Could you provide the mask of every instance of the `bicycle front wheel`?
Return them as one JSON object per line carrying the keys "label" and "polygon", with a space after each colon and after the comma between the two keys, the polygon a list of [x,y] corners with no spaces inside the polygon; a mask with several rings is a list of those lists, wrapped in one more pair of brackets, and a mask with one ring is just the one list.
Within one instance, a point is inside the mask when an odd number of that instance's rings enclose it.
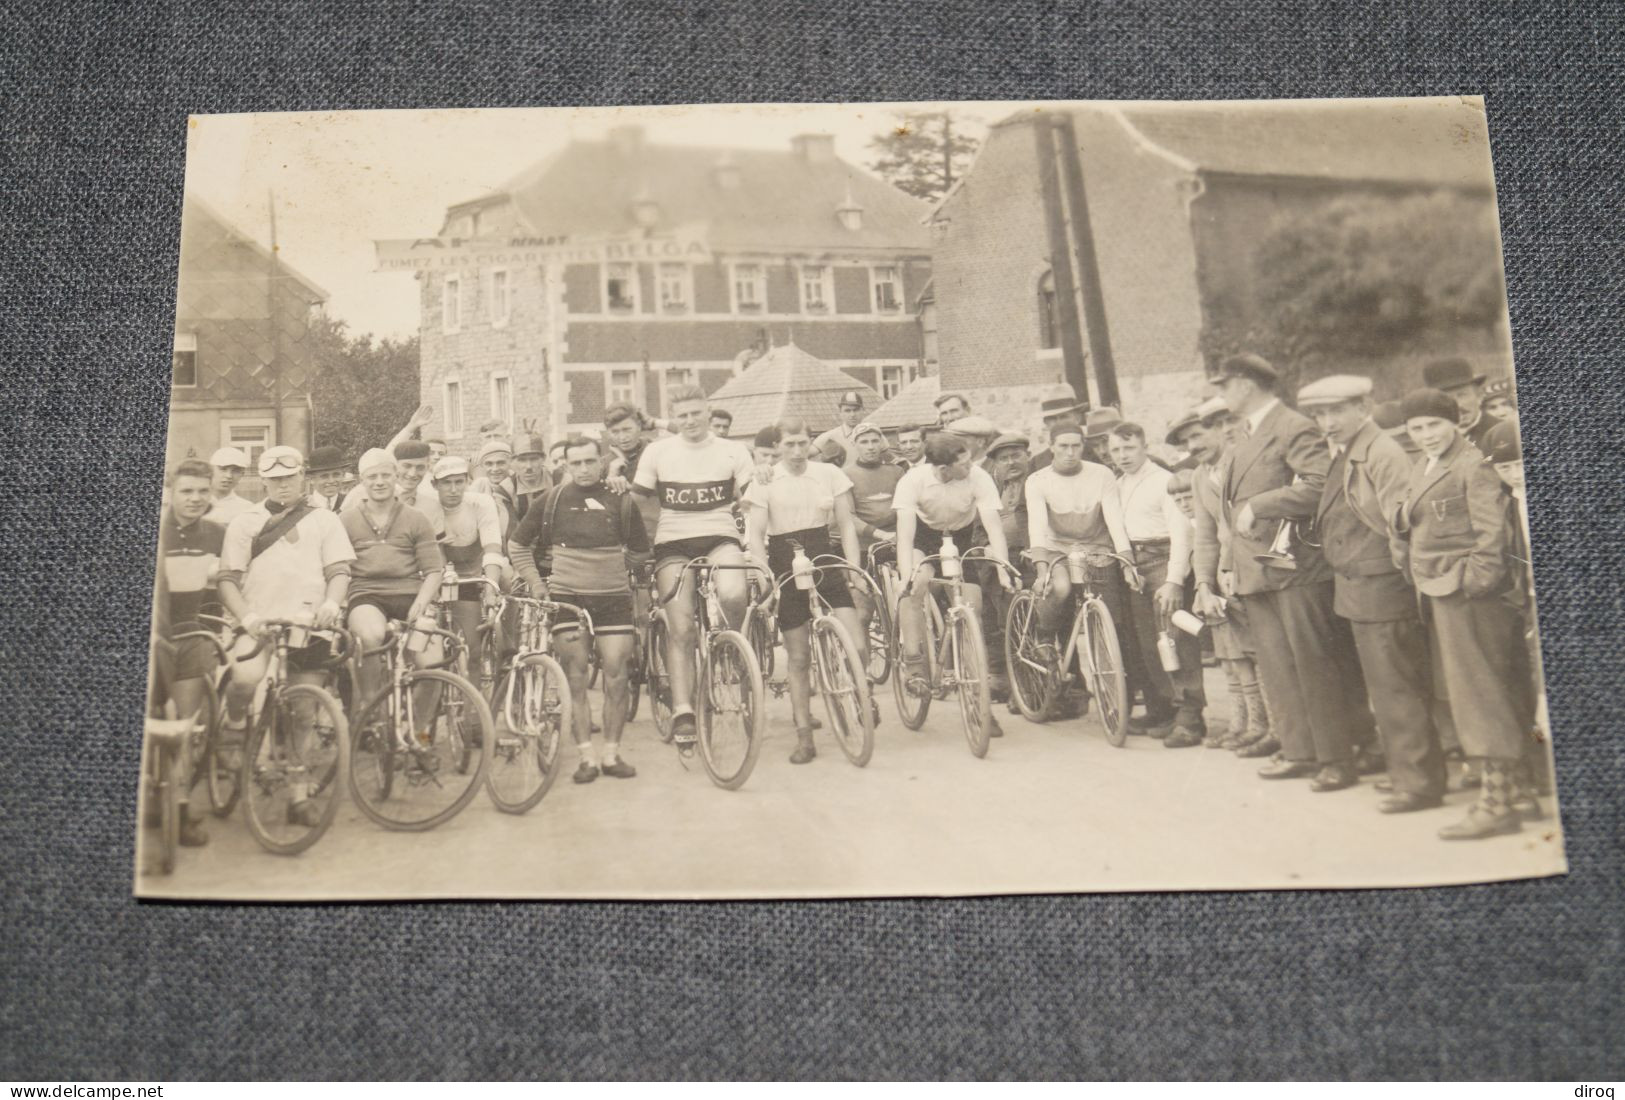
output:
{"label": "bicycle front wheel", "polygon": [[241,731],[224,729],[224,710],[219,700],[218,691],[211,679],[205,678],[205,709],[210,716],[204,739],[204,749],[201,768],[213,814],[219,817],[229,816],[236,807],[241,791],[240,779],[243,771],[244,737]]}
{"label": "bicycle front wheel", "polygon": [[[395,831],[425,831],[446,822],[466,807],[483,784],[490,762],[493,722],[489,707],[471,682],[445,669],[414,670],[400,687],[392,685],[377,695],[355,719],[365,735],[358,737],[350,769],[350,787],[359,807],[372,821]],[[457,768],[466,751],[473,762],[466,772]]]}
{"label": "bicycle front wheel", "polygon": [[932,673],[934,658],[941,635],[941,623],[934,598],[926,597],[925,636],[921,643],[923,658],[920,666],[928,686],[916,695],[909,687],[908,665],[903,655],[900,625],[901,614],[893,621],[890,634],[892,662],[896,668],[892,681],[895,699],[901,720],[907,728],[918,731],[923,727],[931,702],[930,682],[934,679]]}
{"label": "bicycle front wheel", "polygon": [[661,741],[669,744],[673,738],[671,681],[667,665],[667,632],[663,618],[654,618],[650,627],[645,655],[645,692],[649,699],[651,714]]}
{"label": "bicycle front wheel", "polygon": [[699,755],[708,774],[717,786],[733,791],[744,784],[755,765],[760,749],[765,717],[765,691],[761,671],[751,647],[742,634],[728,629],[711,636],[701,671],[703,698],[699,711]]}
{"label": "bicycle front wheel", "polygon": [[957,694],[966,735],[972,754],[979,758],[985,757],[989,747],[992,716],[990,692],[983,635],[975,612],[970,606],[963,606],[952,617],[951,627],[954,637],[954,658],[956,662]]}
{"label": "bicycle front wheel", "polygon": [[843,624],[833,616],[827,615],[814,621],[812,627],[813,655],[824,703],[831,721],[831,730],[840,748],[852,764],[862,768],[870,761],[874,745],[874,715],[869,688],[857,648]]}
{"label": "bicycle front wheel", "polygon": [[307,849],[324,835],[335,817],[341,795],[338,773],[349,752],[348,723],[336,700],[324,690],[311,684],[284,685],[267,697],[248,736],[241,780],[245,821],[256,840],[267,850],[280,855],[294,855]]}
{"label": "bicycle front wheel", "polygon": [[1083,618],[1084,644],[1079,647],[1108,743],[1121,748],[1127,740],[1128,685],[1114,622],[1108,607],[1097,596],[1086,600]]}
{"label": "bicycle front wheel", "polygon": [[541,801],[557,777],[564,731],[570,727],[572,699],[564,672],[553,657],[539,653],[525,656],[499,684],[496,737],[486,781],[490,798],[500,811],[516,814],[524,813]]}
{"label": "bicycle front wheel", "polygon": [[1052,642],[1043,634],[1038,621],[1037,599],[1031,591],[1021,591],[1012,596],[1007,610],[1004,637],[1006,664],[1010,680],[1012,696],[1023,716],[1034,722],[1046,722],[1051,717],[1058,693],[1060,674],[1054,666],[1058,659]]}
{"label": "bicycle front wheel", "polygon": [[893,669],[892,644],[893,628],[889,606],[884,591],[870,592],[874,606],[868,622],[868,665],[866,670],[871,686],[885,683]]}

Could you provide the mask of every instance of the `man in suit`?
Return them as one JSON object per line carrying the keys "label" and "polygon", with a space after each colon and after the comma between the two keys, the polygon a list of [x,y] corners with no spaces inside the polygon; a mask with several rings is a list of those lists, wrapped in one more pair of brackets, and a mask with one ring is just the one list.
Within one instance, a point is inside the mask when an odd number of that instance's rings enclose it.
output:
{"label": "man in suit", "polygon": [[347,464],[341,451],[336,446],[324,445],[313,449],[308,460],[308,478],[311,490],[307,500],[311,507],[334,512],[339,511],[345,495],[342,486]]}
{"label": "man in suit", "polygon": [[1392,560],[1388,520],[1404,497],[1412,469],[1406,453],[1373,421],[1370,378],[1335,374],[1312,383],[1299,390],[1298,403],[1326,436],[1334,454],[1315,519],[1324,556],[1334,575],[1334,611],[1350,624],[1388,766],[1390,795],[1377,806],[1382,813],[1403,813],[1441,805],[1445,782],[1444,755],[1432,717],[1433,697],[1426,636],[1420,620],[1416,594]]}
{"label": "man in suit", "polygon": [[1408,395],[1403,403],[1407,429],[1427,457],[1411,474],[1405,498],[1395,511],[1392,523],[1394,560],[1423,596],[1423,612],[1429,624],[1433,669],[1444,682],[1463,751],[1481,765],[1482,783],[1479,798],[1463,821],[1440,830],[1442,840],[1471,839],[1519,831],[1522,817],[1538,815],[1539,808],[1519,782],[1519,764],[1533,727],[1533,705],[1521,643],[1521,616],[1512,599],[1516,582],[1508,566],[1509,514],[1498,477],[1460,429],[1457,404],[1441,391],[1423,388]]}
{"label": "man in suit", "polygon": [[[1334,613],[1331,572],[1317,548],[1295,539],[1287,559],[1271,553],[1283,524],[1302,524],[1311,520],[1322,496],[1331,457],[1324,438],[1308,418],[1284,405],[1277,395],[1280,374],[1270,362],[1254,354],[1227,357],[1210,377],[1228,408],[1242,420],[1246,434],[1234,450],[1221,494],[1221,510],[1229,525],[1235,594],[1245,605],[1281,757],[1258,772],[1267,780],[1312,776],[1311,788],[1319,793],[1344,789],[1357,783],[1352,749],[1364,700],[1346,684],[1339,623]],[[1208,618],[1224,612],[1211,582],[1200,581],[1196,599],[1197,612]]]}
{"label": "man in suit", "polygon": [[1456,402],[1459,409],[1458,426],[1469,442],[1486,456],[1490,451],[1485,439],[1491,430],[1502,421],[1483,410],[1486,374],[1476,374],[1468,361],[1459,357],[1431,362],[1425,365],[1423,371],[1425,387],[1441,391]]}

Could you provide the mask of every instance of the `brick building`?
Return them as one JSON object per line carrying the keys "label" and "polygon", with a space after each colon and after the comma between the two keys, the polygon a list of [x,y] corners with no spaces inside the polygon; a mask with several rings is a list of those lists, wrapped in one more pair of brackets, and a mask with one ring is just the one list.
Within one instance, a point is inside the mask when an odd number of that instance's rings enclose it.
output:
{"label": "brick building", "polygon": [[[1205,363],[1216,355],[1215,329],[1243,332],[1266,310],[1256,291],[1256,245],[1282,216],[1323,210],[1341,198],[1451,192],[1483,205],[1493,235],[1493,186],[1482,108],[1461,99],[1249,105],[1088,105],[1053,113],[1022,112],[994,126],[973,167],[933,213],[934,300],[939,308],[941,387],[968,393],[977,411],[1012,427],[1038,428],[1037,404],[1047,385],[1069,380],[1094,403],[1116,403],[1154,432],[1202,396]],[[1510,374],[1510,341],[1503,317],[1451,330],[1440,337],[1448,346],[1416,346],[1413,357],[1465,353],[1495,373]],[[1350,360],[1337,367],[1409,377],[1413,364]]]}
{"label": "brick building", "polygon": [[288,444],[308,453],[312,431],[309,387],[312,374],[311,322],[328,294],[198,199],[187,199],[183,209],[169,433],[165,468],[189,457],[206,458],[221,446],[237,446],[254,459],[268,446]]}
{"label": "brick building", "polygon": [[[922,331],[915,307],[930,278],[928,207],[836,157],[828,135],[800,135],[784,151],[665,146],[647,143],[638,127],[621,127],[600,142],[574,142],[494,193],[449,208],[440,241],[489,246],[486,260],[453,270],[421,272],[422,398],[439,412],[428,432],[445,435],[452,450],[474,450],[480,422],[538,417],[549,437],[570,429],[597,428],[606,405],[623,400],[662,410],[669,387],[687,380],[714,392],[772,345],[792,343],[886,396],[899,391],[922,370]],[[503,262],[502,243],[513,243],[515,262]]]}

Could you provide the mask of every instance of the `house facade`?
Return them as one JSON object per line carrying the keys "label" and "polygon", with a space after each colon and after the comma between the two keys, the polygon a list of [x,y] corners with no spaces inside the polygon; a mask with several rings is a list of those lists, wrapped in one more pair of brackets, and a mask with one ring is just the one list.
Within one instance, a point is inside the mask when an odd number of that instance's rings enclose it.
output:
{"label": "house facade", "polygon": [[169,431],[165,469],[187,458],[207,458],[222,445],[241,448],[253,461],[267,447],[286,443],[308,453],[312,434],[310,384],[313,372],[312,323],[327,297],[325,291],[202,202],[188,198],[183,209]]}
{"label": "house facade", "polygon": [[533,417],[547,436],[599,427],[605,407],[624,400],[659,411],[673,386],[692,382],[713,393],[772,346],[793,343],[883,394],[898,392],[921,372],[924,355],[917,303],[932,274],[925,205],[836,157],[828,135],[801,135],[785,151],[665,146],[647,143],[638,127],[622,127],[600,142],[575,142],[490,195],[449,208],[440,239],[458,248],[471,246],[480,258],[456,269],[421,271],[422,400],[438,411],[426,432],[444,436],[453,452],[477,449],[480,423],[493,419],[515,426]]}
{"label": "house facade", "polygon": [[[1286,218],[1319,216],[1341,200],[1447,193],[1483,210],[1490,247],[1495,248],[1494,195],[1482,109],[1454,99],[1345,103],[1082,106],[1059,112],[1023,112],[994,126],[973,167],[932,214],[934,275],[942,390],[966,392],[976,410],[1003,424],[1038,429],[1037,403],[1057,382],[1068,381],[1093,404],[1115,404],[1159,438],[1167,422],[1201,399],[1206,366],[1263,319],[1271,307],[1258,291],[1258,244]],[[1351,356],[1317,371],[1356,370],[1391,377],[1396,391],[1415,373],[1415,360],[1441,354],[1467,354],[1492,374],[1510,374],[1510,342],[1503,315],[1421,339],[1404,354],[1374,359]]]}

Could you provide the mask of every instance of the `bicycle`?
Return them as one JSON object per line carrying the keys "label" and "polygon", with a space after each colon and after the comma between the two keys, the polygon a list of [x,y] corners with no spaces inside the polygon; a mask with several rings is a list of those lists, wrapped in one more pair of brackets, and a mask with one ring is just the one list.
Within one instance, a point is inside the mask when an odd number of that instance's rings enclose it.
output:
{"label": "bicycle", "polygon": [[575,613],[588,633],[590,653],[591,621],[585,610],[548,600],[512,594],[501,599],[500,608],[518,607],[518,648],[500,667],[489,699],[493,714],[500,718],[486,780],[489,796],[500,811],[517,814],[529,811],[548,793],[557,777],[564,731],[570,728],[574,702],[566,674],[552,653],[552,618],[560,609]]}
{"label": "bicycle", "polygon": [[774,681],[775,652],[780,640],[776,616],[777,588],[766,575],[766,569],[756,568],[749,575],[749,599],[743,631],[756,655],[764,682],[778,699],[787,691],[787,681]]}
{"label": "bicycle", "polygon": [[[926,691],[918,693],[910,687],[905,664],[899,664],[894,688],[902,721],[912,730],[922,728],[932,700],[956,694],[970,750],[978,759],[986,756],[991,738],[992,709],[984,640],[975,609],[965,600],[963,565],[973,561],[985,561],[1009,573],[1019,585],[1019,574],[1008,564],[978,547],[964,551],[959,558],[962,567],[952,575],[931,580],[924,619],[926,636],[922,646],[926,663]],[[922,557],[906,586],[911,589],[926,565],[942,560],[940,554]],[[938,598],[946,599],[946,608],[939,607]],[[908,598],[906,587],[902,598]]]}
{"label": "bicycle", "polygon": [[899,585],[896,567],[896,545],[892,539],[875,539],[865,551],[866,579],[876,594],[873,611],[868,621],[869,655],[868,675],[872,685],[885,684],[897,662],[897,638],[891,612]]}
{"label": "bicycle", "polygon": [[178,851],[182,809],[181,792],[188,784],[188,772],[184,765],[190,743],[196,739],[197,725],[194,717],[171,719],[147,717],[144,722],[144,737],[142,773],[146,799],[155,800],[159,813],[159,871],[166,875],[173,872]]}
{"label": "bicycle", "polygon": [[[809,623],[813,693],[822,695],[836,741],[847,759],[857,767],[866,766],[873,754],[876,713],[858,647],[815,583],[807,589],[812,613]],[[826,569],[842,570],[864,577],[863,572],[836,555],[821,555],[812,561],[815,576]],[[784,585],[796,581],[792,572],[774,584],[775,594],[781,592]]]}
{"label": "bicycle", "polygon": [[[699,735],[698,744],[700,759],[714,785],[734,791],[745,783],[755,765],[760,750],[765,721],[765,688],[757,656],[743,634],[727,627],[720,600],[711,581],[711,572],[719,569],[750,570],[759,566],[714,563],[704,557],[690,560],[683,570],[696,572],[697,622],[694,702]],[[667,607],[682,588],[680,582],[665,596],[651,602],[649,642],[645,654],[645,680],[656,725],[663,742],[672,740],[672,711],[671,676],[666,664],[666,644],[669,634]]]}
{"label": "bicycle", "polygon": [[[381,645],[368,649],[356,648],[349,671],[353,693],[361,690],[361,665],[368,657],[385,657],[388,683],[367,701],[352,700],[356,734],[349,772],[350,790],[364,814],[386,829],[423,832],[451,819],[468,805],[484,781],[490,761],[493,722],[488,705],[473,684],[447,667],[463,659],[462,640],[454,630],[391,622]],[[431,667],[413,667],[409,654],[439,638],[447,649],[441,660]],[[478,765],[471,769],[466,765],[474,749],[479,751]]]}
{"label": "bicycle", "polygon": [[[240,779],[245,822],[259,845],[278,855],[295,855],[307,849],[323,836],[334,819],[341,796],[337,777],[349,755],[349,725],[337,699],[321,686],[286,682],[289,651],[307,645],[312,639],[328,641],[331,651],[319,666],[328,671],[346,662],[356,647],[350,634],[339,628],[314,632],[308,623],[280,619],[264,621],[265,630],[252,650],[233,659],[241,663],[270,646],[274,650],[266,675],[257,687],[250,713]],[[315,805],[317,814],[312,824],[293,820],[292,806],[300,801]],[[294,797],[303,790],[306,799]]]}
{"label": "bicycle", "polygon": [[[440,598],[435,605],[435,616],[438,627],[459,637],[461,641],[456,650],[455,673],[474,685],[483,699],[494,700],[497,681],[501,666],[500,644],[503,594],[499,585],[483,575],[460,577],[448,566],[442,582]],[[462,638],[450,606],[459,600],[460,590],[464,585],[473,585],[480,589],[483,614],[477,631],[481,654],[478,667],[471,669],[468,654],[473,639]],[[471,763],[474,745],[465,742],[456,763],[458,773],[466,773]]]}
{"label": "bicycle", "polygon": [[[1044,565],[1032,589],[1014,594],[1006,615],[1005,648],[1013,699],[1026,719],[1042,723],[1054,717],[1064,689],[1074,680],[1073,667],[1095,700],[1108,743],[1120,748],[1127,740],[1128,687],[1114,620],[1096,586],[1094,570],[1133,563],[1118,554],[1097,550],[1073,550],[1065,559],[1048,562],[1027,550],[1028,559]],[[1056,635],[1044,636],[1038,624],[1038,606],[1050,589],[1054,568],[1066,567],[1073,586],[1072,597],[1076,608],[1064,648]]]}

